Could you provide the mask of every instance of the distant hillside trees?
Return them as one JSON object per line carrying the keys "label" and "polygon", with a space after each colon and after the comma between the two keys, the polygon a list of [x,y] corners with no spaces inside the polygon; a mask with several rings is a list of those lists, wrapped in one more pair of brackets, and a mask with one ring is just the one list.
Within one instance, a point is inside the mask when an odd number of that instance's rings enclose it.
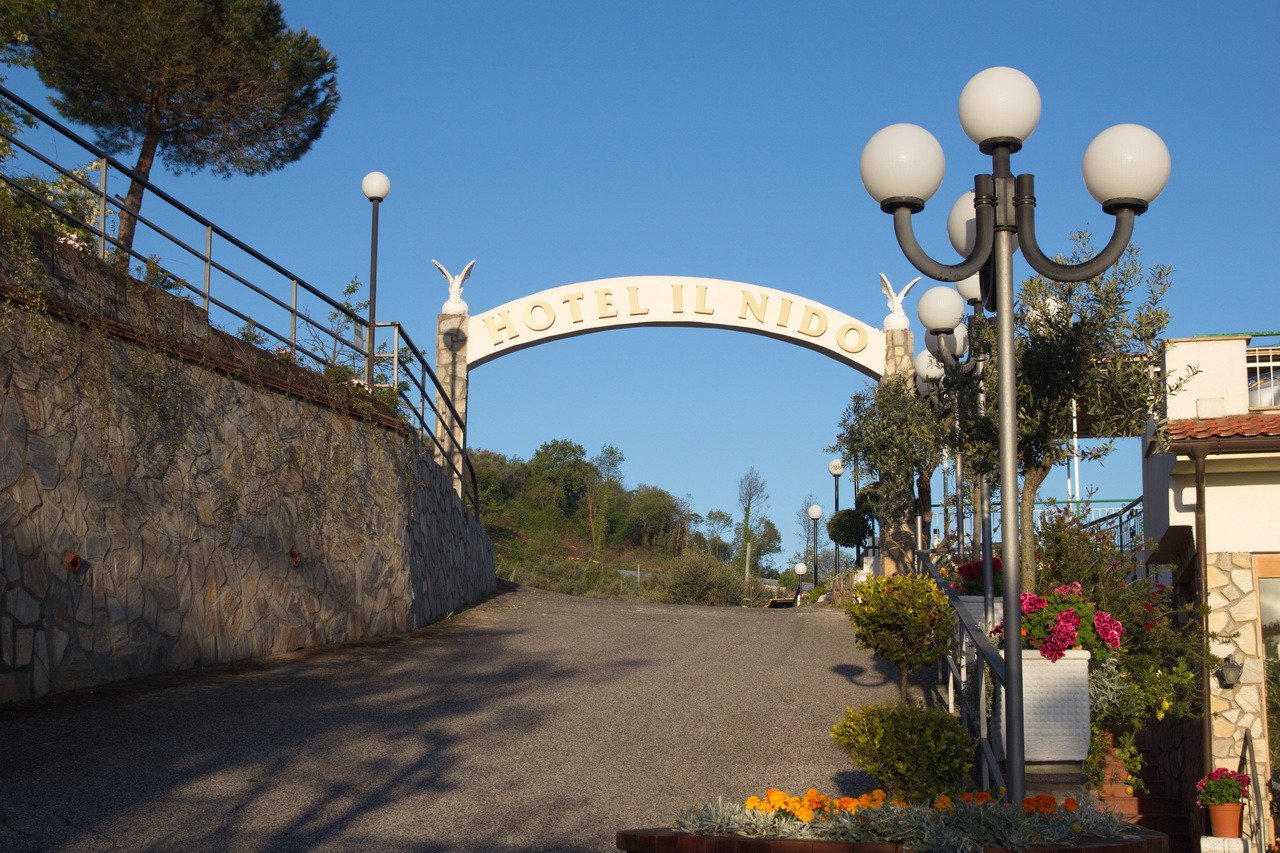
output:
{"label": "distant hillside trees", "polygon": [[781,536],[775,525],[760,512],[764,480],[750,487],[752,507],[743,513],[750,527],[736,526],[730,513],[713,509],[703,517],[693,511],[693,498],[680,499],[661,487],[643,484],[628,490],[623,483],[624,452],[609,444],[589,459],[583,445],[568,439],[554,439],[539,446],[528,461],[477,448],[470,451],[477,475],[483,522],[503,559],[537,561],[549,557],[572,557],[600,563],[625,553],[644,553],[646,565],[666,566],[676,555],[701,551],[717,563],[735,562],[739,587],[742,581],[741,553],[745,535],[753,544],[752,573],[771,573],[768,557],[781,551]]}
{"label": "distant hillside trees", "polygon": [[[46,85],[60,94],[52,103],[63,116],[95,129],[99,146],[113,155],[137,150],[134,173],[147,180],[157,158],[177,172],[210,169],[219,175],[267,173],[301,158],[321,135],[340,100],[336,80],[337,61],[312,34],[288,29],[276,0],[55,0],[40,2],[25,1],[14,5],[26,14],[4,16],[10,48],[6,59],[33,67]],[[121,215],[117,239],[126,250],[132,247],[137,223],[133,216]],[[134,180],[123,202],[125,212],[140,212],[145,186]]]}

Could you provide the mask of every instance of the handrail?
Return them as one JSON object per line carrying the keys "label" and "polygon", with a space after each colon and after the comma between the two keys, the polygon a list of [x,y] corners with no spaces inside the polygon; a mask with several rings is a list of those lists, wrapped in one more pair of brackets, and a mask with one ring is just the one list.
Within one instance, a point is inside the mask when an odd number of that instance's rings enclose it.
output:
{"label": "handrail", "polygon": [[[948,657],[946,662],[953,681],[960,684],[963,697],[972,682],[977,694],[977,708],[971,709],[962,700],[961,707],[961,719],[968,729],[977,736],[979,745],[978,776],[984,789],[994,787],[989,782],[993,779],[996,787],[1007,788],[1006,782],[999,768],[1001,758],[992,742],[991,731],[1000,732],[1000,727],[992,723],[997,717],[1007,679],[1003,654],[991,641],[985,630],[967,612],[957,594],[932,561],[927,551],[917,550],[916,557],[919,565],[929,574],[948,599],[959,625],[961,644],[959,652]],[[986,693],[986,675],[988,670],[997,687],[997,708],[994,712],[988,707]],[[973,677],[968,675],[970,643],[974,652],[977,672]],[[998,744],[1003,754],[1003,734]]]}
{"label": "handrail", "polygon": [[[413,412],[419,437],[429,437],[438,450],[437,460],[452,471],[456,483],[478,518],[480,511],[477,478],[467,448],[465,422],[420,349],[397,323],[376,323],[371,330],[368,320],[247,244],[180,201],[2,85],[0,95],[92,156],[100,173],[100,185],[93,184],[9,132],[0,128],[0,138],[70,181],[96,200],[99,224],[89,223],[1,171],[2,183],[54,213],[74,229],[80,229],[101,241],[100,257],[105,258],[108,242],[119,252],[159,270],[178,289],[201,298],[207,315],[210,305],[285,346],[292,357],[304,356],[321,367],[350,371],[349,360],[366,358],[366,347],[316,320],[298,306],[298,289],[320,300],[365,340],[377,329],[394,325],[395,347],[392,353],[376,353],[373,359],[391,359],[391,383],[383,382],[385,375],[379,374],[370,393],[381,387],[392,387],[403,412]],[[119,216],[128,216],[177,249],[204,263],[204,288],[200,288],[131,247],[127,248],[106,230],[106,204]],[[146,188],[149,193],[204,229],[206,251],[202,252],[149,217],[125,210],[120,199],[106,195],[107,167]],[[214,235],[290,283],[291,297],[288,302],[212,257]],[[246,290],[240,292],[265,301],[266,306],[289,314],[288,336],[254,317],[252,308],[235,306],[211,293],[211,272],[215,271]],[[319,343],[333,354],[318,353],[298,340],[298,319],[304,322],[309,342]],[[402,388],[400,358],[402,344],[415,368],[404,372],[409,380]],[[332,346],[311,336],[313,332],[333,340]],[[427,422],[427,408],[436,416],[436,424]],[[443,402],[449,416],[443,416],[436,402]],[[419,393],[417,402],[409,394],[414,388]]]}
{"label": "handrail", "polygon": [[1140,496],[1135,498],[1118,510],[1101,517],[1091,520],[1082,525],[1082,527],[1088,527],[1101,526],[1113,520],[1121,518],[1124,515],[1143,503],[1143,497]]}
{"label": "handrail", "polygon": [[1263,817],[1266,806],[1256,760],[1256,755],[1251,730],[1245,727],[1241,754],[1238,764],[1237,772],[1244,773],[1247,765],[1251,792],[1250,799],[1252,804],[1251,819],[1252,838],[1258,850],[1266,850],[1268,846],[1267,827],[1268,821]]}

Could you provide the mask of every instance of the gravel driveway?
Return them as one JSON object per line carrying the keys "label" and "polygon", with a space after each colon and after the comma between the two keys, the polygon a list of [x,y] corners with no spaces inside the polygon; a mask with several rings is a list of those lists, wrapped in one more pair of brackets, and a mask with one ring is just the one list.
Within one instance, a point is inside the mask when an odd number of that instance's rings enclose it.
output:
{"label": "gravel driveway", "polygon": [[851,627],[841,612],[817,606],[790,611],[629,604],[572,597],[509,585],[498,597],[431,627],[391,640],[290,655],[240,666],[181,674],[0,711],[0,850],[127,851],[609,851],[616,829],[669,825],[680,808],[720,796],[739,800],[768,786],[857,793],[869,782],[831,742],[828,731],[847,706],[895,699],[894,668],[853,647]]}

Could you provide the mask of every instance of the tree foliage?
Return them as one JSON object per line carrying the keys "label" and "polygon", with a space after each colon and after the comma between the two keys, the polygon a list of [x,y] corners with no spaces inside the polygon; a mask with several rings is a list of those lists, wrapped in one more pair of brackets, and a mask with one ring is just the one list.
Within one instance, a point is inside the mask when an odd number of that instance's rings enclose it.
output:
{"label": "tree foliage", "polygon": [[911,520],[918,510],[928,523],[931,503],[930,478],[941,461],[946,429],[926,399],[918,395],[909,375],[888,378],[871,391],[854,394],[840,422],[836,443],[827,450],[840,453],[846,461],[859,458],[872,479],[878,481],[878,488],[865,490],[856,502],[869,508],[881,521],[882,529],[902,532],[912,529]]}
{"label": "tree foliage", "polygon": [[[1141,435],[1166,390],[1160,373],[1169,314],[1161,303],[1171,285],[1171,266],[1144,267],[1138,245],[1131,244],[1117,263],[1104,274],[1080,283],[1056,282],[1037,276],[1024,280],[1019,287],[1015,324],[1018,402],[1018,468],[1023,482],[1019,498],[1020,557],[1024,591],[1036,588],[1035,501],[1040,488],[1054,466],[1066,462],[1072,455],[1072,400],[1076,401],[1081,430],[1101,440],[1081,450],[1084,459],[1101,459],[1112,451],[1116,437]],[[972,469],[994,471],[998,454],[997,370],[989,369],[983,376],[988,404],[985,415],[976,410],[976,382],[951,370],[943,382],[960,413],[959,441],[948,432],[945,438],[963,452]],[[1067,260],[1074,263],[1094,255],[1088,232],[1072,233],[1073,250]],[[975,345],[991,353],[992,322],[980,322],[974,335]]]}
{"label": "tree foliage", "polygon": [[899,671],[899,688],[902,701],[906,701],[909,674],[915,669],[937,663],[948,653],[954,643],[955,625],[954,614],[948,599],[929,576],[900,574],[884,577],[871,578],[857,585],[845,608],[855,631],[855,643],[894,663]]}
{"label": "tree foliage", "polygon": [[[98,145],[113,155],[137,150],[134,172],[147,180],[157,157],[177,172],[209,169],[222,176],[259,174],[277,170],[303,156],[321,135],[338,102],[335,60],[307,30],[288,30],[276,0],[55,0],[48,4],[22,4],[27,14],[17,26],[24,38],[11,44],[15,59],[36,69],[45,85],[59,93],[52,103],[63,116],[95,129]],[[125,210],[139,213],[145,187],[134,180],[124,201]],[[123,215],[117,237],[126,249],[131,248],[137,220]]]}

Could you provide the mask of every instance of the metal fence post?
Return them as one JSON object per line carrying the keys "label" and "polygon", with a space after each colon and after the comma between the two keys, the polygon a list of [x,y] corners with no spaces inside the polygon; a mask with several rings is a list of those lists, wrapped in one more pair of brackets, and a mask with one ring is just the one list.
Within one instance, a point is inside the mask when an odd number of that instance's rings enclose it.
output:
{"label": "metal fence post", "polygon": [[106,235],[107,227],[106,215],[107,201],[107,174],[108,160],[104,157],[97,161],[99,172],[99,192],[98,215],[99,237],[99,259],[106,260],[107,239]]}
{"label": "metal fence post", "polygon": [[291,327],[290,332],[291,348],[296,352],[297,344],[297,295],[298,283],[296,279],[291,280]]}
{"label": "metal fence post", "polygon": [[209,311],[211,283],[211,261],[213,230],[211,225],[206,225],[205,234],[205,248],[203,285],[204,303],[204,308],[207,315]]}

